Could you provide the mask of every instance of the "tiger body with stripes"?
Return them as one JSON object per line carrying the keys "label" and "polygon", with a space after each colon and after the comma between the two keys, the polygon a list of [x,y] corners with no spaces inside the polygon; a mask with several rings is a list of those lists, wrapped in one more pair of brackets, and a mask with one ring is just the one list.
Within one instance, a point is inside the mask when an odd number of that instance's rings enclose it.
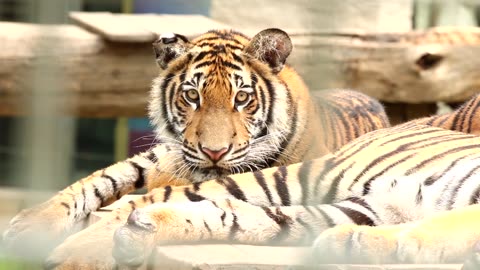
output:
{"label": "tiger body with stripes", "polygon": [[[145,263],[155,245],[220,241],[252,244],[309,245],[313,243],[312,257],[315,262],[365,262],[384,263],[388,262],[421,263],[457,262],[469,258],[465,269],[476,269],[478,262],[474,248],[480,237],[478,230],[480,223],[480,151],[480,124],[477,112],[480,108],[480,95],[451,114],[417,120],[394,127],[374,131],[360,137],[331,154],[310,161],[241,174],[232,175],[226,178],[175,187],[168,186],[155,189],[147,195],[114,212],[112,217],[101,221],[79,233],[70,237],[54,251],[47,266],[73,270],[82,265],[89,269],[94,261],[96,267],[110,267],[115,264],[120,266],[137,267]],[[118,228],[118,219],[127,215],[127,222]],[[103,248],[112,253],[115,260],[106,258]],[[456,130],[471,130],[471,135]],[[437,127],[427,125],[442,124]]]}
{"label": "tiger body with stripes", "polygon": [[[314,159],[334,151],[343,145],[365,133],[389,126],[388,120],[381,105],[374,99],[354,91],[338,90],[321,92],[317,102],[309,94],[308,89],[294,69],[284,63],[292,48],[291,40],[286,33],[278,29],[266,29],[251,39],[236,31],[211,31],[191,41],[180,35],[165,35],[153,44],[157,62],[162,71],[153,82],[149,108],[150,117],[156,129],[158,144],[148,151],[94,173],[70,186],[43,204],[23,211],[12,220],[9,228],[4,234],[4,238],[13,249],[27,249],[21,244],[39,233],[53,245],[67,235],[92,212],[114,201],[133,190],[146,187],[151,191],[138,202],[131,202],[131,206],[112,214],[112,218],[91,227],[102,227],[102,223],[109,224],[101,230],[110,238],[109,243],[98,245],[101,238],[87,236],[102,250],[88,249],[101,258],[107,258],[107,264],[112,261],[112,234],[116,228],[124,224],[132,209],[155,202],[166,202],[178,196],[173,186],[194,184],[184,187],[184,195],[192,200],[203,198],[197,193],[205,181],[213,179],[215,183],[222,184],[231,194],[244,198],[249,191],[241,192],[231,175],[247,172],[255,172],[259,175],[262,169],[293,164]],[[287,183],[276,176],[278,189],[288,193]],[[266,193],[269,188],[265,178],[261,185]],[[165,190],[163,199],[158,201],[156,196]],[[288,197],[283,199],[285,205],[290,204]],[[97,266],[85,264],[86,269]]]}

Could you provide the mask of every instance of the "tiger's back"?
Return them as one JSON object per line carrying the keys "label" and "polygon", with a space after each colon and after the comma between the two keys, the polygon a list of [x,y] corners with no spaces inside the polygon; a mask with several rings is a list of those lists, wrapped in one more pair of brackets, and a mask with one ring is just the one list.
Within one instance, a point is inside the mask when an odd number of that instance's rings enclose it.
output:
{"label": "tiger's back", "polygon": [[480,96],[478,94],[463,104],[457,109],[450,113],[417,119],[410,122],[420,125],[426,125],[440,127],[446,129],[472,134],[480,135],[480,117],[478,117],[480,110]]}
{"label": "tiger's back", "polygon": [[329,152],[333,152],[358,137],[375,130],[385,128],[390,126],[388,118],[383,107],[377,100],[359,92],[350,90],[331,90],[327,91],[314,92],[313,97],[317,104],[317,118],[321,125],[321,131],[324,135],[321,139],[323,144],[325,145]]}

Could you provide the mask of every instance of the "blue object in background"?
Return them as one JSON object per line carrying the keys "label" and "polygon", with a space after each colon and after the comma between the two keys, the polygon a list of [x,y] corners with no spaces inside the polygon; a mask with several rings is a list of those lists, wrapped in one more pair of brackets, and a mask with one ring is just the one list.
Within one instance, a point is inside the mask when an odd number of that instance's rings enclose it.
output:
{"label": "blue object in background", "polygon": [[134,0],[133,11],[135,13],[153,13],[176,14],[199,14],[209,16],[210,12],[210,0],[160,0],[156,1],[148,0]]}
{"label": "blue object in background", "polygon": [[128,145],[128,156],[132,156],[138,153],[143,152],[147,150],[154,145],[154,134],[148,118],[129,118],[128,121],[129,132]]}

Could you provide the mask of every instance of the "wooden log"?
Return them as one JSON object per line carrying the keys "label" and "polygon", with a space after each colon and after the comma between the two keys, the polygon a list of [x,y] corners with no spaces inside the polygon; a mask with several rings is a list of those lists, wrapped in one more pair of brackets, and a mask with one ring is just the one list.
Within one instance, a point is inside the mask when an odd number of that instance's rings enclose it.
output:
{"label": "wooden log", "polygon": [[297,68],[311,88],[353,88],[384,101],[408,103],[430,103],[438,101],[453,102],[463,101],[480,91],[480,33],[480,28],[435,28],[424,31],[418,31],[401,34],[370,34],[354,35],[326,34],[302,39],[294,37],[296,52],[290,62],[298,63]]}
{"label": "wooden log", "polygon": [[[99,35],[87,31],[80,27],[68,25],[54,26],[45,26],[15,23],[0,23],[0,115],[20,115],[29,113],[29,104],[32,97],[32,86],[29,79],[39,60],[56,66],[46,76],[63,79],[62,91],[52,91],[48,89],[42,89],[42,93],[53,100],[62,113],[71,114],[84,117],[96,117],[145,116],[149,90],[152,80],[158,72],[150,42],[162,31],[168,31],[168,25],[175,25],[171,31],[183,32],[187,25],[191,26],[186,35],[190,37],[201,34],[208,30],[225,26],[201,16],[145,15],[112,15],[108,13],[73,13],[73,17],[84,26],[94,25],[103,19],[106,21],[95,28]],[[119,26],[128,25],[129,21],[133,25],[122,32]],[[138,35],[134,29],[144,29]],[[113,42],[108,40],[119,40],[123,42]]]}
{"label": "wooden log", "polygon": [[30,84],[29,79],[38,62],[43,61],[56,66],[50,71],[45,72],[47,77],[64,77],[63,87],[55,87],[61,91],[53,91],[43,88],[41,94],[54,100],[63,113],[89,117],[101,117],[132,116],[145,115],[145,106],[148,95],[148,91],[151,80],[157,72],[150,43],[114,43],[106,41],[97,35],[90,33],[79,27],[66,25],[56,26],[42,26],[29,24],[9,23],[0,23],[0,63],[0,115],[15,115],[28,113],[28,102],[32,95],[32,90],[34,86]]}
{"label": "wooden log", "polygon": [[153,42],[160,34],[168,32],[178,33],[188,37],[191,37],[212,29],[221,29],[228,28],[228,26],[210,19],[201,15],[188,15],[146,14],[142,15],[122,14],[113,14],[109,12],[71,12],[70,17],[74,22],[100,35],[109,41],[120,42]]}
{"label": "wooden log", "polygon": [[[480,90],[480,30],[476,28],[448,28],[400,34],[293,34],[292,39],[295,47],[289,62],[296,67],[312,89],[344,87],[357,89],[382,100],[391,102],[426,103],[440,101],[455,102],[464,100]],[[28,105],[32,87],[29,78],[38,61],[45,61],[55,66],[50,73],[45,71],[47,77],[65,76],[59,91],[44,89],[40,92],[58,104],[60,112],[85,117],[143,116],[146,112],[149,87],[158,70],[154,62],[150,43],[140,42],[110,42],[79,27],[67,25],[55,26],[44,26],[14,23],[0,23],[0,115],[16,115],[28,113]]]}

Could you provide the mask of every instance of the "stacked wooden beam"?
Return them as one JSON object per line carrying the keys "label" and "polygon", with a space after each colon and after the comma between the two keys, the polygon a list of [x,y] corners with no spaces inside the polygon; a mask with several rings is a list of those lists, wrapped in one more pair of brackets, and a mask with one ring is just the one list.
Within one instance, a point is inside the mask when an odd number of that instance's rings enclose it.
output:
{"label": "stacked wooden beam", "polygon": [[[24,104],[30,94],[29,78],[40,58],[57,67],[48,76],[63,77],[63,86],[56,91],[45,89],[44,94],[54,100],[64,113],[92,117],[145,116],[150,81],[159,73],[152,56],[151,42],[160,32],[171,31],[194,36],[213,28],[225,28],[223,24],[198,16],[124,15],[75,13],[73,17],[81,27],[69,25],[51,26],[11,23],[0,23],[0,115],[15,115],[27,113]],[[356,34],[336,33],[304,33],[292,30],[294,49],[289,61],[302,75],[312,90],[340,87],[355,88],[384,101],[414,104],[440,101],[451,102],[463,101],[480,90],[480,28],[440,28],[422,31],[399,33]],[[251,34],[257,30],[248,30]]]}

